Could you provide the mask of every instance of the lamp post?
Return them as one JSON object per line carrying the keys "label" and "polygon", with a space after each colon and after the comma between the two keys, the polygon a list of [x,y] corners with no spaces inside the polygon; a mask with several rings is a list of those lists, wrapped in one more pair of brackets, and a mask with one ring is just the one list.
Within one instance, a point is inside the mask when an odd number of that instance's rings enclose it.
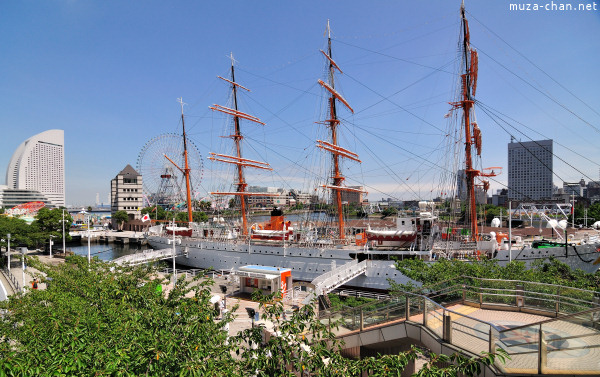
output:
{"label": "lamp post", "polygon": [[173,238],[173,260],[172,258],[173,264],[173,274],[174,278],[173,287],[174,289],[177,281],[176,265],[175,260],[176,255],[175,236],[175,218],[173,218],[172,228]]}
{"label": "lamp post", "polygon": [[22,249],[21,247],[22,261],[22,291],[24,291],[25,283],[25,253],[26,249],[24,246]]}
{"label": "lamp post", "polygon": [[509,235],[508,251],[509,255],[509,262],[512,262],[512,207],[511,209],[512,203],[513,202],[509,201],[508,223],[509,231],[508,229]]}
{"label": "lamp post", "polygon": [[84,210],[83,209],[80,213],[86,216],[87,231],[88,247],[88,264],[92,263],[91,262],[91,250],[90,231],[89,226],[90,218],[89,214]]}
{"label": "lamp post", "polygon": [[63,208],[62,213],[62,231],[63,251],[64,256],[66,259],[66,254],[65,237],[65,221],[64,217],[65,215],[65,211]]}
{"label": "lamp post", "polygon": [[11,265],[10,260],[10,245],[11,235],[9,232],[7,235],[8,243],[7,247],[8,269],[9,274],[10,272]]}
{"label": "lamp post", "polygon": [[51,259],[52,257],[52,251],[53,241],[53,237],[56,237],[53,235],[49,235],[50,239],[49,244],[50,250],[49,255]]}

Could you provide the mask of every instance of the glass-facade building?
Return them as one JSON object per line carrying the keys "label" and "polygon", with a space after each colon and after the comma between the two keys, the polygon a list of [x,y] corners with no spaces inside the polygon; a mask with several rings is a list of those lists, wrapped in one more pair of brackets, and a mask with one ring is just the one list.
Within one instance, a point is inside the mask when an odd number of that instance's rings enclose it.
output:
{"label": "glass-facade building", "polygon": [[548,199],[552,198],[553,190],[553,144],[552,140],[535,141],[525,142],[511,141],[508,145],[508,198],[511,200],[520,200],[524,201]]}

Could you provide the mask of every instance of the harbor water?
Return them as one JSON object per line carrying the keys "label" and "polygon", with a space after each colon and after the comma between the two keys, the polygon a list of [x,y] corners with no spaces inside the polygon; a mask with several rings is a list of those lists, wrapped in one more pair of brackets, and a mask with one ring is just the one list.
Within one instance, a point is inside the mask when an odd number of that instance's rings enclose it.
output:
{"label": "harbor water", "polygon": [[[130,245],[127,244],[123,245],[115,243],[107,244],[92,243],[90,247],[90,254],[92,258],[97,257],[102,260],[109,261],[125,255],[132,254],[147,249],[152,249],[148,246]],[[87,244],[83,245],[75,244],[73,245],[67,245],[67,249],[78,255],[87,257],[88,253],[88,248]]]}

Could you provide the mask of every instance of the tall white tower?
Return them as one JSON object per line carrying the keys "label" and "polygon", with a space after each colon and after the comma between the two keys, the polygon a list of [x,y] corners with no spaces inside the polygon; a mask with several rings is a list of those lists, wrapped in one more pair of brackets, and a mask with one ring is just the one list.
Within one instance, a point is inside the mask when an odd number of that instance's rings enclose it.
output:
{"label": "tall white tower", "polygon": [[9,188],[14,189],[37,191],[46,196],[51,204],[56,207],[65,205],[65,180],[64,157],[64,130],[53,129],[33,136],[23,142],[15,151],[9,163],[6,174],[6,184]]}

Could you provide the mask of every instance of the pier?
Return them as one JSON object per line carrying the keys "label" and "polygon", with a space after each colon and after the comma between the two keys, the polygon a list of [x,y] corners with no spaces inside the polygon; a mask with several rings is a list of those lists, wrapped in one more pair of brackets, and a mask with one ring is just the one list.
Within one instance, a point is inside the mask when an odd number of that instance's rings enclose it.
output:
{"label": "pier", "polygon": [[90,242],[97,243],[103,243],[107,244],[112,243],[123,244],[147,245],[147,241],[142,232],[126,231],[102,230],[97,231],[93,230],[91,231],[78,231],[70,232],[73,242],[80,242],[85,245],[88,241],[88,237],[90,238]]}

